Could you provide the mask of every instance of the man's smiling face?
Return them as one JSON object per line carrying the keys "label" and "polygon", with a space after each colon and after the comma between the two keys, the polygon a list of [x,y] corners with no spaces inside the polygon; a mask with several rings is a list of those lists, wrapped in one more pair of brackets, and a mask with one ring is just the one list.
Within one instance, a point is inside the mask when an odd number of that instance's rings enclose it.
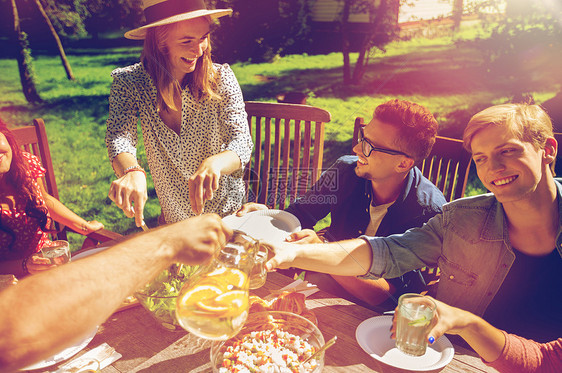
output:
{"label": "man's smiling face", "polygon": [[509,131],[506,131],[505,127],[492,125],[479,131],[474,135],[471,142],[472,156],[476,166],[478,175],[481,181],[488,190],[494,193],[499,202],[503,203],[520,200],[536,190],[538,184],[542,177],[545,149],[535,149],[531,143],[522,141]]}

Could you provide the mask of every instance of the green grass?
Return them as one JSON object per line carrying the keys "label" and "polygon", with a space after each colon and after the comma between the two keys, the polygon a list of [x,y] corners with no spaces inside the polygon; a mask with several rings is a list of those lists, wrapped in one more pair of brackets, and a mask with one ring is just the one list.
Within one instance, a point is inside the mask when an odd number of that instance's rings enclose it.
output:
{"label": "green grass", "polygon": [[[332,115],[332,121],[326,125],[326,135],[324,165],[329,166],[338,156],[350,152],[354,118],[358,116],[369,118],[377,105],[391,98],[400,98],[417,102],[429,108],[436,116],[440,124],[440,134],[459,138],[464,126],[472,114],[489,105],[508,101],[516,90],[532,93],[539,103],[553,96],[560,87],[560,82],[549,78],[548,69],[556,70],[556,63],[547,64],[535,75],[521,67],[522,80],[495,71],[485,64],[481,52],[469,42],[456,42],[448,36],[435,39],[417,39],[389,44],[385,54],[379,51],[372,55],[369,67],[361,84],[357,86],[342,85],[342,56],[339,52],[326,55],[293,55],[282,57],[272,63],[252,64],[240,63],[232,66],[240,83],[246,100],[274,101],[277,94],[289,91],[301,91],[309,93],[308,104],[328,109]],[[58,56],[36,55],[34,62],[39,92],[46,103],[34,107],[26,103],[22,94],[16,62],[10,59],[0,59],[0,84],[3,88],[0,97],[0,116],[6,121],[15,125],[29,123],[35,117],[43,117],[46,123],[61,200],[85,219],[98,219],[109,229],[123,233],[137,231],[132,220],[127,218],[107,197],[108,187],[114,176],[108,160],[104,141],[108,104],[107,99],[111,82],[110,74],[113,69],[136,62],[140,53],[140,48],[87,49],[82,44],[80,49],[66,50],[77,81],[68,81]],[[149,202],[144,213],[149,226],[155,226],[160,210],[151,180],[149,180]],[[472,171],[466,195],[480,194],[484,191]],[[465,39],[483,35],[471,29],[464,34]],[[139,155],[145,167],[146,159],[141,141]],[[352,54],[352,63],[358,57]]]}

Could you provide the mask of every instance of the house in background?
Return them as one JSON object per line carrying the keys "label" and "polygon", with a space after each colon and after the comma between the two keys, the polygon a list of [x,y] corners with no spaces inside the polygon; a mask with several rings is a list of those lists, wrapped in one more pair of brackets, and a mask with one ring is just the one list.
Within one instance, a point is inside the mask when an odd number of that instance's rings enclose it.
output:
{"label": "house in background", "polygon": [[[404,37],[424,36],[429,37],[435,36],[451,30],[453,23],[452,17],[453,9],[453,0],[410,0],[400,6],[400,0],[393,1],[396,23],[400,28],[400,35]],[[315,48],[321,53],[341,50],[341,33],[340,29],[345,0],[312,0],[310,7],[311,13],[311,30]],[[357,37],[351,37],[352,41],[351,49],[356,50],[363,34],[369,30],[369,14],[365,12],[356,12],[352,11],[349,16],[349,31]],[[464,6],[465,10],[462,19],[463,24],[478,22],[478,16],[472,10],[480,4],[487,2],[487,0],[464,0]],[[497,14],[505,12],[505,5],[500,4],[500,9],[490,8],[480,8],[480,12],[491,14]],[[381,0],[372,0],[376,7]]]}
{"label": "house in background", "polygon": [[[315,52],[320,53],[325,53],[335,51],[341,51],[341,44],[342,40],[341,33],[341,26],[343,15],[345,0],[313,0],[310,5],[311,15],[311,31],[314,42]],[[371,26],[369,22],[369,13],[362,11],[358,11],[351,9],[348,20],[349,31],[351,34],[351,50],[357,50],[364,34],[368,32]],[[399,0],[392,0],[394,15],[396,24],[398,24]],[[380,0],[369,0],[374,3],[375,8],[379,5]]]}

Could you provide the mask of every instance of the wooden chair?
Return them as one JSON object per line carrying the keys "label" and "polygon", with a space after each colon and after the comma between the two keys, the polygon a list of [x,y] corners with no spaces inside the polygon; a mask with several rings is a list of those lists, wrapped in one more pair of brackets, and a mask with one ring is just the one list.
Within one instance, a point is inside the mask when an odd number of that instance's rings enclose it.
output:
{"label": "wooden chair", "polygon": [[271,208],[284,209],[287,205],[287,200],[292,201],[312,186],[320,176],[322,169],[324,138],[324,124],[331,120],[331,114],[327,111],[313,106],[294,104],[253,102],[249,101],[245,103],[251,133],[254,141],[254,154],[247,166],[244,178],[249,202],[256,202],[265,204]]}
{"label": "wooden chair", "polygon": [[[59,195],[54,172],[45,126],[43,119],[39,118],[33,120],[33,125],[18,127],[11,130],[21,148],[25,151],[33,154],[39,158],[43,166],[47,171],[45,176],[42,180],[46,191],[59,200]],[[105,229],[91,233],[87,236],[82,246],[82,249],[94,246],[99,243],[122,238],[122,235]],[[66,232],[71,229],[56,223],[56,227],[57,231],[53,238],[67,240]]]}
{"label": "wooden chair", "polygon": [[[418,165],[424,176],[436,185],[443,193],[447,201],[451,201],[463,197],[466,187],[471,161],[471,154],[464,149],[462,140],[438,136],[429,156]],[[353,139],[352,144],[353,147],[357,144],[359,136],[359,128],[365,125],[363,118],[358,117],[355,122]]]}

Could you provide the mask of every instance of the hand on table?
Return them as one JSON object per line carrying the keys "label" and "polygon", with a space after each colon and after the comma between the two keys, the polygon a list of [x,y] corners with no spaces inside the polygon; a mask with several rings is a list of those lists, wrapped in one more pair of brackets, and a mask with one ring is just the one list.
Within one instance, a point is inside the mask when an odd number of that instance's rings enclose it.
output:
{"label": "hand on table", "polygon": [[310,229],[305,229],[298,232],[295,232],[286,238],[286,242],[291,242],[299,244],[321,243],[325,243],[319,237],[315,231]]}
{"label": "hand on table", "polygon": [[87,235],[93,232],[100,230],[104,228],[104,225],[100,222],[94,220],[92,221],[88,221],[83,225],[82,230],[80,233]]}
{"label": "hand on table", "polygon": [[122,209],[126,216],[130,218],[134,217],[136,226],[140,228],[144,219],[143,213],[145,204],[147,200],[147,190],[146,177],[143,172],[129,172],[111,183],[108,196],[118,207]]}
{"label": "hand on table", "polygon": [[242,207],[236,212],[236,216],[243,216],[248,213],[254,211],[263,210],[267,210],[269,209],[266,205],[253,202],[249,202],[242,205]]}

